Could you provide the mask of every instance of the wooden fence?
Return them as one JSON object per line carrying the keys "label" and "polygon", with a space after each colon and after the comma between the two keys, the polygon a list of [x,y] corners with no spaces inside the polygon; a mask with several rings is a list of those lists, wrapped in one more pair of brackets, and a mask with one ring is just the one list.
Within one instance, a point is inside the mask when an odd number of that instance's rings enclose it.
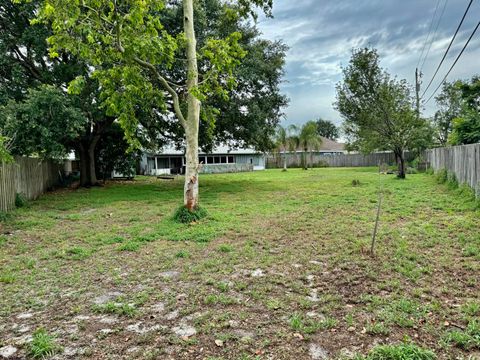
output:
{"label": "wooden fence", "polygon": [[457,146],[431,149],[426,151],[426,158],[432,168],[436,171],[443,169],[455,175],[460,184],[467,184],[475,190],[477,196],[480,196],[480,143],[474,144]]}
{"label": "wooden fence", "polygon": [[31,200],[35,199],[50,188],[57,184],[63,171],[63,164],[59,164],[52,161],[45,161],[40,159],[23,157],[15,157],[15,163],[10,164],[0,163],[0,211],[5,212],[15,207],[16,193],[22,194],[26,199]]}
{"label": "wooden fence", "polygon": [[[380,152],[382,153],[362,154],[323,154],[315,153],[312,155],[307,153],[306,157],[308,164],[312,164],[316,167],[320,166],[339,167],[353,167],[376,166],[380,164],[387,164],[391,165],[395,164],[395,157],[393,153],[389,152]],[[287,153],[287,167],[301,167],[302,161],[303,153]],[[267,168],[278,168],[283,167],[283,154],[268,155],[267,162]],[[413,156],[413,155],[407,152],[405,155],[407,161],[411,161]]]}

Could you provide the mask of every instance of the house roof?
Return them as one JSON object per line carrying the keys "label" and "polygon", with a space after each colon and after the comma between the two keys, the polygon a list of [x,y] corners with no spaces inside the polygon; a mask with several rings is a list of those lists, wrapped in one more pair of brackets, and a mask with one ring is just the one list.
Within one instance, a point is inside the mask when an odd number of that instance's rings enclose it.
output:
{"label": "house roof", "polygon": [[321,143],[320,151],[344,151],[345,149],[345,145],[344,143],[340,143],[333,140],[329,139],[325,137],[321,137],[322,139],[322,145]]}

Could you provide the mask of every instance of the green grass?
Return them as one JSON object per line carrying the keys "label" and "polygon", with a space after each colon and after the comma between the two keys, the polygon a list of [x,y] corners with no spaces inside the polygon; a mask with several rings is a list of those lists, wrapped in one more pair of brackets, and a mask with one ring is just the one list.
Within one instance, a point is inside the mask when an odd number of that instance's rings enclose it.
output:
{"label": "green grass", "polygon": [[[479,243],[480,214],[478,204],[464,186],[454,190],[454,179],[447,175],[411,174],[403,181],[387,175],[379,175],[376,168],[319,168],[306,171],[294,169],[235,174],[201,175],[200,180],[200,199],[209,216],[187,225],[173,220],[174,212],[182,202],[183,183],[181,178],[168,182],[142,176],[131,182],[108,183],[104,187],[60,191],[46,195],[2,217],[0,225],[0,324],[1,345],[15,343],[18,335],[13,324],[23,324],[19,313],[32,312],[36,315],[24,321],[32,329],[43,327],[63,346],[77,348],[80,339],[97,339],[97,343],[88,343],[86,353],[101,358],[147,357],[157,348],[161,359],[172,345],[182,358],[308,358],[308,343],[319,339],[332,358],[340,357],[340,349],[351,349],[352,344],[362,344],[355,350],[372,359],[407,359],[410,353],[429,354],[404,343],[406,338],[415,339],[419,348],[429,349],[448,358],[466,358],[477,350],[480,281]],[[375,255],[368,253],[376,213],[379,182],[384,189]],[[196,326],[197,335],[187,340],[176,337],[171,329],[180,323]],[[124,328],[140,322],[148,328],[161,323],[162,329],[134,336]],[[103,305],[94,305],[93,298],[114,292],[121,294]],[[79,315],[88,317],[78,324],[78,333],[71,335],[64,330]],[[117,321],[110,325],[97,322],[100,313]],[[375,353],[367,353],[379,341],[389,341]],[[114,330],[107,336],[99,336],[100,327]],[[26,357],[29,347],[19,349],[19,357]],[[215,346],[216,336],[225,341],[224,346]],[[130,354],[126,349],[138,347],[138,353]],[[351,186],[354,178],[359,185]]]}
{"label": "green grass", "polygon": [[433,351],[421,348],[416,345],[412,344],[403,344],[401,345],[392,345],[378,346],[370,352],[367,356],[362,359],[366,360],[433,360],[438,359]]}

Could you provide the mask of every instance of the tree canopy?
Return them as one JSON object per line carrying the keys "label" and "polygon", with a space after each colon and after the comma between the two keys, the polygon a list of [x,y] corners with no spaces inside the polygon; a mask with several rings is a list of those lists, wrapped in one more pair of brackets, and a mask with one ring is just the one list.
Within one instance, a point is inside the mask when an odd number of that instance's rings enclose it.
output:
{"label": "tree canopy", "polygon": [[339,129],[333,122],[320,118],[316,120],[317,128],[317,132],[319,135],[328,139],[336,141],[339,137],[340,133]]}

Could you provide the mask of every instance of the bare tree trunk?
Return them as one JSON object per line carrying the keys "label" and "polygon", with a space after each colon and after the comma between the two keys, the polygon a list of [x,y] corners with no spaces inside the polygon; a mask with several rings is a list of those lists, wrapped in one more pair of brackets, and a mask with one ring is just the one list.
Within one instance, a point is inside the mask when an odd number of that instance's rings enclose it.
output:
{"label": "bare tree trunk", "polygon": [[284,153],[284,159],[283,170],[286,171],[287,171],[287,155],[285,150]]}
{"label": "bare tree trunk", "polygon": [[198,85],[198,69],[196,51],[196,40],[194,28],[194,23],[193,0],[183,0],[184,22],[184,29],[186,38],[187,58],[187,88],[188,92],[187,99],[188,112],[185,126],[186,140],[186,166],[184,192],[184,204],[188,210],[192,211],[196,209],[199,203],[198,190],[198,174],[199,170],[198,155],[198,139],[200,111],[200,101],[192,94],[192,90]]}

